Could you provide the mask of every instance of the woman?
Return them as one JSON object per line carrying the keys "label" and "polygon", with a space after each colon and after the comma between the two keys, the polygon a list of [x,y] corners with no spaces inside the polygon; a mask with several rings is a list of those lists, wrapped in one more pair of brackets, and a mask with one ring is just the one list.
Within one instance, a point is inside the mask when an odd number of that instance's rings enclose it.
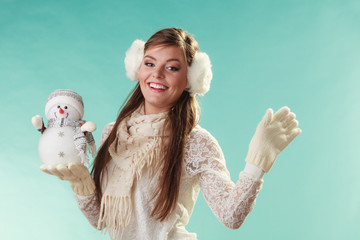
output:
{"label": "woman", "polygon": [[115,122],[108,125],[103,130],[99,151],[94,163],[91,176],[83,165],[41,166],[43,171],[70,181],[80,208],[93,226],[99,229],[107,229],[112,239],[196,239],[196,234],[187,232],[185,227],[189,220],[200,189],[213,212],[222,224],[233,229],[239,228],[255,204],[255,199],[262,186],[262,176],[269,171],[277,156],[301,131],[293,113],[286,107],[282,108],[275,115],[270,108],[258,126],[249,146],[245,169],[240,174],[236,185],[232,182],[226,167],[223,154],[216,140],[204,129],[197,125],[200,118],[200,112],[195,96],[205,94],[209,89],[212,76],[210,61],[206,54],[199,51],[197,42],[188,34],[180,29],[171,28],[161,30],[154,34],[146,43],[136,40],[127,53],[125,61],[128,77],[139,81]]}

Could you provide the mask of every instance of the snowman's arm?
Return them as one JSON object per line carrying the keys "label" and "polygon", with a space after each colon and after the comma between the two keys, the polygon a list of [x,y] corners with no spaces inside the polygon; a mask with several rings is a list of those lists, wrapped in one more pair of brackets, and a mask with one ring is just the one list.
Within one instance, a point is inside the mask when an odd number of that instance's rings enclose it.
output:
{"label": "snowman's arm", "polygon": [[81,131],[84,132],[94,132],[96,129],[96,124],[90,121],[89,121],[85,123],[81,126]]}
{"label": "snowman's arm", "polygon": [[32,117],[32,123],[35,128],[40,132],[41,132],[41,134],[45,131],[46,127],[45,128],[44,123],[41,116],[39,115],[34,115],[36,116]]}

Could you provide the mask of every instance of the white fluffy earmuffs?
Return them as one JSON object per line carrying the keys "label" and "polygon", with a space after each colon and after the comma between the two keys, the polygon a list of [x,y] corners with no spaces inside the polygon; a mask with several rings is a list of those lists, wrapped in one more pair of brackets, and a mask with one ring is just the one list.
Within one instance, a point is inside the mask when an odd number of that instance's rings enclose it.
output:
{"label": "white fluffy earmuffs", "polygon": [[[207,54],[203,52],[197,51],[195,54],[193,61],[191,65],[188,69],[187,78],[187,89],[191,96],[202,95],[209,91],[212,77],[213,77],[211,68],[212,66],[209,58]],[[139,73],[140,65],[143,59],[145,42],[141,40],[135,40],[132,44],[130,48],[126,51],[125,62],[126,75],[133,81],[139,81]]]}

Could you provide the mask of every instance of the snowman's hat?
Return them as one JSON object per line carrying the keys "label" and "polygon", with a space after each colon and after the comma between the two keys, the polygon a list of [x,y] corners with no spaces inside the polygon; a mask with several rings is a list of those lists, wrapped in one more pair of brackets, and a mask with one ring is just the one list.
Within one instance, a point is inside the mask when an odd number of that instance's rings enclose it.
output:
{"label": "snowman's hat", "polygon": [[80,115],[82,120],[82,118],[84,113],[84,106],[83,101],[81,96],[75,92],[71,90],[61,89],[53,91],[49,96],[45,107],[45,116],[48,116],[48,114],[52,107],[58,104],[66,104],[70,105],[76,109]]}

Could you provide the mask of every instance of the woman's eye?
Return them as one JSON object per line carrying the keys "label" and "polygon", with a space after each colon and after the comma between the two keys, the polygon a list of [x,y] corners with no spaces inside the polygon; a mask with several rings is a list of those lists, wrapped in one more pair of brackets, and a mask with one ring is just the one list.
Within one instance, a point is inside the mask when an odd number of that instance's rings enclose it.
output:
{"label": "woman's eye", "polygon": [[154,65],[154,64],[149,62],[145,62],[144,65],[149,67],[153,67]]}
{"label": "woman's eye", "polygon": [[170,66],[166,68],[170,70],[173,71],[179,71],[179,68],[171,66]]}

